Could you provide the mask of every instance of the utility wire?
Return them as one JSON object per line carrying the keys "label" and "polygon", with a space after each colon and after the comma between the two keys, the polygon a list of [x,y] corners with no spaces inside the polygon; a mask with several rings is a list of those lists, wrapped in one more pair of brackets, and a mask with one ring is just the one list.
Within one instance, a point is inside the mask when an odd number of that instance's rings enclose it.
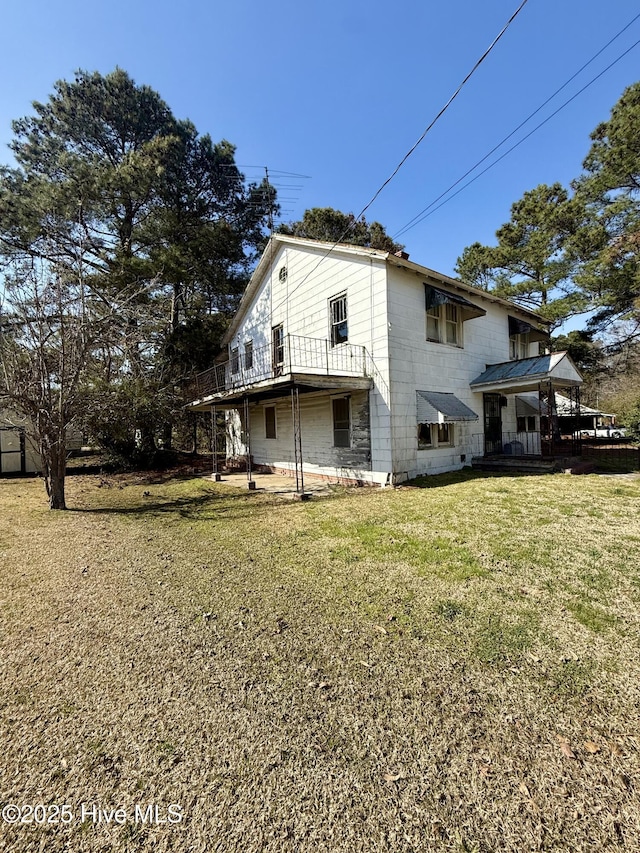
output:
{"label": "utility wire", "polygon": [[[410,156],[414,152],[437,122],[446,111],[475,72],[489,55],[529,0],[523,0],[518,7],[489,46],[475,64],[442,108],[426,128],[420,137],[404,156],[390,175],[378,189],[369,201],[355,218],[354,223],[361,219],[365,213],[385,188],[393,179]],[[270,318],[291,296],[316,270],[319,266],[345,238],[353,226],[348,226],[324,255],[320,257],[317,263],[287,296],[284,300],[271,310]]]}
{"label": "utility wire", "polygon": [[456,181],[452,184],[397,232],[393,235],[393,239],[400,237],[424,220],[484,174],[539,129],[583,92],[640,43],[640,39],[619,56],[596,76],[521,139],[487,167],[438,206],[437,203],[474,171],[536,115],[580,74],[618,38],[640,17],[640,12],[561,86],[535,110]]}
{"label": "utility wire", "polygon": [[373,203],[383,190],[397,174],[406,161],[422,142],[428,133],[450,106],[465,85],[482,63],[488,56],[525,5],[528,0],[522,0],[521,4],[512,15],[488,48],[475,64],[446,103],[424,131],[420,137],[412,147],[401,160],[392,173],[384,182],[365,206],[357,217],[359,219]]}

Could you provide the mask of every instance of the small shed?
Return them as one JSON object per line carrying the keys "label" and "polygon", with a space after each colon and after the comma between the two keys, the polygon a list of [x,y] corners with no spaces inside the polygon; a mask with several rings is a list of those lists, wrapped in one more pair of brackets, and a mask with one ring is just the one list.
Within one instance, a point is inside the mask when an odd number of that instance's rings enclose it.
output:
{"label": "small shed", "polygon": [[27,435],[24,422],[5,413],[0,413],[0,476],[35,473],[40,471],[41,466],[39,453]]}

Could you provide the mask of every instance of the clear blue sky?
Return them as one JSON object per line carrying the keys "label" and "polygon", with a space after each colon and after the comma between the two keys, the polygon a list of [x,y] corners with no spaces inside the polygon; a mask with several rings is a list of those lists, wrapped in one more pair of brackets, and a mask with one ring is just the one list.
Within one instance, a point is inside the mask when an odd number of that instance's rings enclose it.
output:
{"label": "clear blue sky", "polygon": [[[300,218],[307,207],[329,206],[358,214],[421,134],[520,3],[516,0],[453,0],[449,2],[333,0],[266,3],[255,0],[182,0],[114,0],[110,2],[15,0],[3,8],[4,47],[0,55],[0,124],[1,162],[10,162],[11,120],[30,113],[32,100],[46,100],[54,82],[81,68],[106,73],[120,65],[137,81],[157,90],[179,118],[190,118],[201,133],[230,140],[237,148],[236,158],[247,176],[261,178],[266,165],[278,184],[286,183],[294,189],[279,189],[286,220]],[[637,0],[529,0],[509,30],[449,109],[365,215],[382,222],[393,236],[513,129],[640,12]],[[539,183],[568,182],[579,174],[593,128],[606,117],[626,86],[640,79],[640,47],[635,48],[537,133],[457,197],[400,238],[415,261],[449,274],[464,247],[474,241],[492,242],[496,228],[508,219],[510,204]],[[640,38],[640,19],[510,142],[515,142]],[[309,178],[284,182],[279,172],[299,173]]]}

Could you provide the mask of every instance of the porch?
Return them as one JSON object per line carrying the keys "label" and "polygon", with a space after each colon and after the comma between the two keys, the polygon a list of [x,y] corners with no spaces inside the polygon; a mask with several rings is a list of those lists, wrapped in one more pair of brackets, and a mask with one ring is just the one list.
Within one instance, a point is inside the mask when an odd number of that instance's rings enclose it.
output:
{"label": "porch", "polygon": [[[372,374],[374,365],[365,347],[346,343],[332,347],[329,340],[289,335],[273,340],[271,344],[239,355],[232,352],[232,358],[196,376],[185,391],[192,411],[211,411],[213,431],[213,476],[219,478],[220,440],[224,447],[224,456],[243,468],[249,489],[256,489],[254,474],[258,470],[288,473],[295,478],[297,493],[304,499],[310,490],[305,487],[305,475],[337,479],[325,472],[321,459],[327,459],[327,467],[341,471],[343,480],[360,482],[370,469],[369,391],[373,385]],[[303,457],[303,437],[306,445]]]}
{"label": "porch", "polygon": [[299,387],[303,385],[317,389],[327,387],[327,376],[330,385],[340,378],[344,380],[360,377],[368,379],[372,374],[373,364],[366,347],[346,343],[335,346],[327,339],[319,339],[287,334],[266,345],[240,353],[232,353],[232,357],[198,374],[184,388],[185,398],[193,410],[208,405],[209,401],[227,399],[237,395],[271,393],[276,389],[287,390],[293,380]]}
{"label": "porch", "polygon": [[[472,390],[483,393],[484,431],[472,436],[472,457],[474,461],[493,460],[496,464],[521,466],[528,461],[553,460],[580,455],[580,386],[582,379],[577,369],[566,352],[559,352],[487,366],[486,370],[470,383]],[[558,399],[562,399],[562,421],[559,416]]]}

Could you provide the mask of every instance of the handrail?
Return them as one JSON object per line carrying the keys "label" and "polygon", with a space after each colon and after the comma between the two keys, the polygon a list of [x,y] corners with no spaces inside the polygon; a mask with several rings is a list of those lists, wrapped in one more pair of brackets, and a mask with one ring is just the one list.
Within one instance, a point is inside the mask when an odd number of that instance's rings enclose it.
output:
{"label": "handrail", "polygon": [[261,347],[253,348],[250,352],[232,351],[232,357],[196,375],[185,387],[185,398],[190,401],[201,399],[214,394],[252,386],[257,383],[300,371],[321,375],[368,376],[373,368],[372,361],[365,346],[345,343],[332,347],[328,340],[288,334],[280,345],[267,344]]}

